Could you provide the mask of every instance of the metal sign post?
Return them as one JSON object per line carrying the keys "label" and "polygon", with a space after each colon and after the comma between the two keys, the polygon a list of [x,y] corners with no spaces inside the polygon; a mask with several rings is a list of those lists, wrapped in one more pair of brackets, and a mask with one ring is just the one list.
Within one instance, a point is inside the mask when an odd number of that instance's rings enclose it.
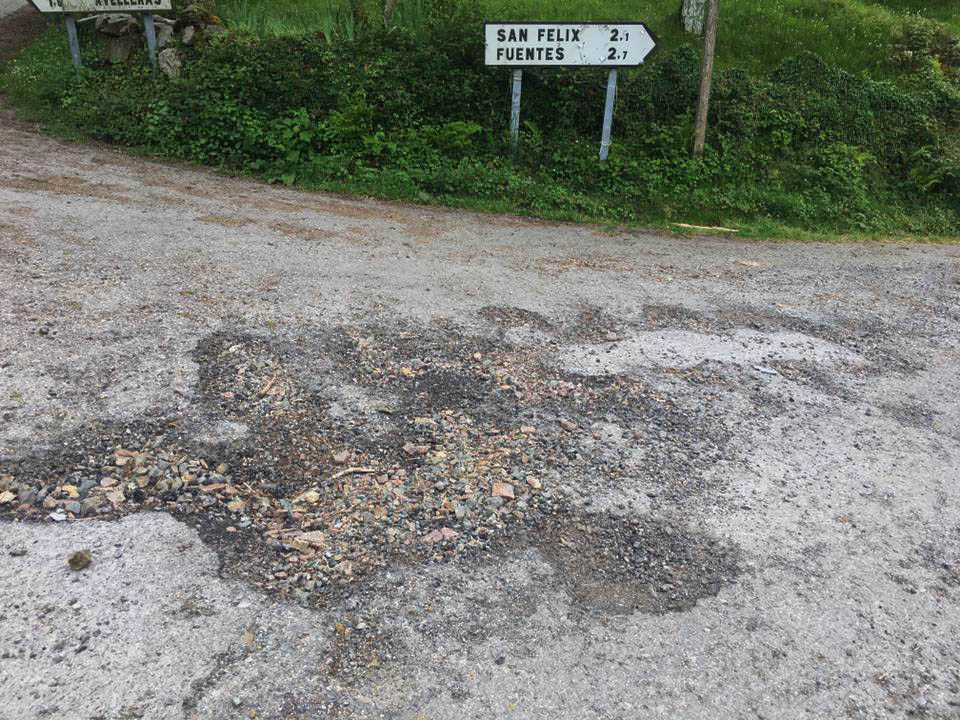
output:
{"label": "metal sign post", "polygon": [[153,14],[147,13],[143,17],[145,34],[148,48],[148,52],[151,64],[157,66],[157,37]]}
{"label": "metal sign post", "polygon": [[512,93],[511,116],[510,134],[511,138],[511,151],[516,152],[518,147],[519,137],[520,114],[522,83],[522,77],[523,73],[522,69],[514,69],[512,73]]}
{"label": "metal sign post", "polygon": [[73,15],[67,15],[65,19],[67,34],[73,64],[76,68],[80,68],[82,64],[79,41],[76,19]]}
{"label": "metal sign post", "polygon": [[616,68],[612,68],[609,72],[606,95],[602,135],[599,157],[600,162],[606,161],[608,157],[611,140],[612,120],[616,93],[618,72]]}
{"label": "metal sign post", "polygon": [[519,134],[520,100],[523,67],[609,67],[600,153],[599,157],[602,162],[608,159],[619,68],[639,66],[657,46],[657,37],[643,23],[561,23],[519,22],[515,23],[485,23],[485,65],[511,67],[513,71],[510,133],[512,151],[517,149]]}

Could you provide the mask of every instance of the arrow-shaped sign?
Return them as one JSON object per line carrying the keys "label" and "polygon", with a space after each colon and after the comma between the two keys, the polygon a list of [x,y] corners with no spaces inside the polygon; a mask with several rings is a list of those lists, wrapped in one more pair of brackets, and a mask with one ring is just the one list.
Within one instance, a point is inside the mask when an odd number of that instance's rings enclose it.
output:
{"label": "arrow-shaped sign", "polygon": [[527,67],[548,66],[597,66],[610,68],[636,66],[642,63],[657,46],[657,37],[642,23],[555,23],[522,22],[518,23],[485,23],[485,64],[489,66]]}

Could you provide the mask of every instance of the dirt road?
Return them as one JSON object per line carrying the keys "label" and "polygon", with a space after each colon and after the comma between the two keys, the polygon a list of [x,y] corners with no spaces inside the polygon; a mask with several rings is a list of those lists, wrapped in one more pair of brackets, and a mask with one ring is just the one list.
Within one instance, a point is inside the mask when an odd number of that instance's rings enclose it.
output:
{"label": "dirt road", "polygon": [[[312,195],[124,157],[107,149],[63,144],[27,131],[4,116],[0,132],[0,718],[819,718],[956,717],[960,711],[960,249],[956,246],[820,246],[663,237]],[[72,571],[66,558],[90,549],[90,567]]]}

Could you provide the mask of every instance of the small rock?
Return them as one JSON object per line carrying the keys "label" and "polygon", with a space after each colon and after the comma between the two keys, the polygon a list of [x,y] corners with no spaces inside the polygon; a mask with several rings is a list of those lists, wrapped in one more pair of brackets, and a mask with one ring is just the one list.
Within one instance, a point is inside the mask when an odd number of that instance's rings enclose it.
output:
{"label": "small rock", "polygon": [[12,503],[16,498],[17,496],[13,493],[9,491],[5,491],[2,493],[0,493],[0,505],[4,505]]}
{"label": "small rock", "polygon": [[426,543],[432,543],[439,542],[443,540],[443,533],[439,530],[433,530],[422,539]]}
{"label": "small rock", "polygon": [[66,494],[69,498],[76,499],[80,497],[78,489],[75,485],[66,484],[62,486],[62,492]]}
{"label": "small rock", "polygon": [[430,448],[426,445],[416,445],[408,441],[403,447],[405,453],[411,456],[421,456],[427,454]]}
{"label": "small rock", "polygon": [[78,516],[82,515],[83,508],[80,502],[72,502],[65,505],[65,510],[68,512]]}
{"label": "small rock", "polygon": [[53,512],[48,515],[49,519],[55,522],[64,522],[67,518],[66,514],[62,512]]}
{"label": "small rock", "polygon": [[227,504],[227,509],[231,512],[242,512],[245,510],[246,506],[245,502],[240,499],[235,499]]}
{"label": "small rock", "polygon": [[158,64],[160,68],[167,76],[171,78],[179,76],[182,68],[182,57],[179,50],[175,48],[167,48],[160,51],[158,55]]}
{"label": "small rock", "polygon": [[332,460],[337,465],[342,465],[346,464],[350,457],[350,453],[347,449],[342,451],[334,454]]}
{"label": "small rock", "polygon": [[81,502],[81,515],[88,515],[96,511],[101,506],[101,500],[98,498],[87,498]]}
{"label": "small rock", "polygon": [[181,42],[185,45],[191,45],[196,37],[196,28],[193,26],[188,26],[182,31]]}
{"label": "small rock", "polygon": [[574,423],[565,419],[559,421],[561,428],[568,432],[573,432],[577,430],[578,426]]}
{"label": "small rock", "polygon": [[14,547],[9,551],[9,555],[13,557],[21,557],[27,554],[26,548],[22,547]]}
{"label": "small rock", "polygon": [[326,538],[324,533],[319,531],[312,531],[310,532],[306,532],[296,538],[299,541],[313,547],[320,548],[324,547],[326,543]]}
{"label": "small rock", "polygon": [[494,482],[492,488],[492,496],[512,499],[515,497],[513,484],[502,482]]}
{"label": "small rock", "polygon": [[90,550],[82,550],[74,553],[68,558],[68,563],[72,570],[79,571],[88,567],[92,561],[92,554]]}
{"label": "small rock", "polygon": [[309,490],[294,498],[294,502],[305,502],[309,504],[318,504],[320,497],[320,493],[314,490]]}
{"label": "small rock", "polygon": [[95,17],[94,26],[99,33],[115,37],[119,37],[123,35],[130,34],[137,26],[136,22],[131,14],[121,13],[104,13]]}
{"label": "small rock", "polygon": [[28,486],[20,490],[18,497],[19,502],[23,505],[33,505],[37,499],[37,492]]}
{"label": "small rock", "polygon": [[163,48],[169,44],[172,39],[174,32],[173,26],[171,25],[157,23],[156,28],[157,48]]}

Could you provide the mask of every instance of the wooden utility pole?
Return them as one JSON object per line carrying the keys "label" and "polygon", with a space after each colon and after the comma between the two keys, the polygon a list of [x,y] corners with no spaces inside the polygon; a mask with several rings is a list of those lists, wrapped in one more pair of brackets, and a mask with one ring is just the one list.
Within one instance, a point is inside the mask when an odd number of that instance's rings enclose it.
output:
{"label": "wooden utility pole", "polygon": [[707,0],[704,44],[695,127],[695,134],[693,146],[693,157],[701,157],[704,152],[715,53],[718,16],[718,0]]}

